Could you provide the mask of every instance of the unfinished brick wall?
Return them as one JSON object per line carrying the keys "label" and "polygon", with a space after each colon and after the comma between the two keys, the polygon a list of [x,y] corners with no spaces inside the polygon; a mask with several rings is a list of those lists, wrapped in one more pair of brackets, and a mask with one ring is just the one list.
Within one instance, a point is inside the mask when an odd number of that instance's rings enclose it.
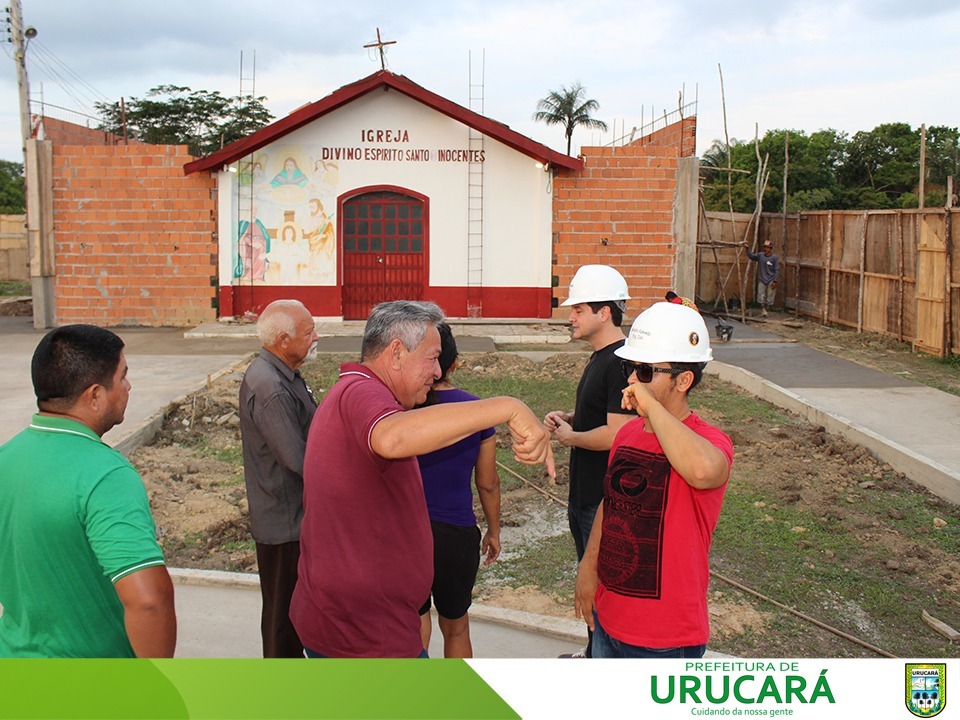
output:
{"label": "unfinished brick wall", "polygon": [[208,173],[183,176],[183,164],[193,159],[184,146],[131,145],[127,146],[86,146],[53,144],[53,206],[55,242],[55,312],[57,324],[84,322],[100,325],[189,326],[216,319],[215,306],[217,261],[215,179]]}
{"label": "unfinished brick wall", "polygon": [[[42,125],[43,131],[42,139],[47,140],[59,145],[142,145],[141,141],[131,139],[125,140],[121,136],[50,117],[34,117],[34,126]],[[35,131],[39,135],[39,128]]]}
{"label": "unfinished brick wall", "polygon": [[[617,268],[627,280],[632,299],[628,304],[628,316],[632,318],[655,301],[661,300],[673,283],[676,249],[673,234],[673,215],[678,158],[694,155],[696,118],[691,117],[671,125],[651,135],[621,147],[582,147],[586,167],[576,173],[561,173],[554,179],[554,270],[558,283],[553,292],[557,305],[566,298],[569,284],[578,267],[585,264],[606,264]],[[554,309],[553,317],[567,317],[568,311],[564,308]]]}

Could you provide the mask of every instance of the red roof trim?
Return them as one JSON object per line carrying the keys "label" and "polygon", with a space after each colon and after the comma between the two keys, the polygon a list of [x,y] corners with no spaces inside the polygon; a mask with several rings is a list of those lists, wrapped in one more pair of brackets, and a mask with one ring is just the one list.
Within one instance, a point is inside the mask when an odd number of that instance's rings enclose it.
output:
{"label": "red roof trim", "polygon": [[429,91],[404,77],[382,70],[359,81],[341,88],[320,100],[305,106],[276,122],[203,158],[187,163],[184,167],[184,174],[217,170],[244,157],[363,95],[381,87],[394,89],[540,162],[574,170],[582,169],[583,161],[555,151],[512,130],[505,125],[480,115]]}

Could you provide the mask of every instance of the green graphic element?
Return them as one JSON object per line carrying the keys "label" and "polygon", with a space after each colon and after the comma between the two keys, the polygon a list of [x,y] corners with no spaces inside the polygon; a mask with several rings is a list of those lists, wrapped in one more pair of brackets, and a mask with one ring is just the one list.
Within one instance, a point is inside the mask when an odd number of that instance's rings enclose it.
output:
{"label": "green graphic element", "polygon": [[0,719],[92,718],[141,720],[151,718],[231,720],[342,718],[516,718],[520,717],[462,660],[225,660],[0,660]]}
{"label": "green graphic element", "polygon": [[24,660],[0,660],[0,719],[41,720],[66,718],[115,720],[126,719],[165,719],[178,720],[190,717],[179,691],[163,673],[149,660],[125,660],[28,659]]}

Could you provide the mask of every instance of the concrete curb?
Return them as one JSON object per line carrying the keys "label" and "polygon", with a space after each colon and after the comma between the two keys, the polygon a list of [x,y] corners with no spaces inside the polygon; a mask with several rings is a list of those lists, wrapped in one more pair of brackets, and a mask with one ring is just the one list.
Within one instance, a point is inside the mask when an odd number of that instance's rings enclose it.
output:
{"label": "concrete curb", "polygon": [[830,433],[844,437],[854,443],[865,447],[897,471],[901,472],[939,496],[960,505],[960,474],[918,453],[888,439],[840,415],[828,412],[812,405],[794,393],[742,368],[717,361],[707,364],[706,372],[738,386],[756,396],[803,417],[812,423],[823,426]]}
{"label": "concrete curb", "polygon": [[[481,604],[473,603],[469,612],[475,619],[537,633],[545,634],[575,642],[586,642],[585,625],[579,621]],[[256,574],[182,568],[168,568],[174,584],[222,587],[251,590],[259,590],[259,576]]]}
{"label": "concrete curb", "polygon": [[179,404],[192,394],[200,390],[210,383],[236,370],[251,361],[257,353],[251,352],[239,359],[231,362],[221,369],[209,375],[206,380],[199,382],[184,393],[172,400],[162,409],[135,425],[127,435],[112,447],[127,457],[145,444],[149,444],[158,434],[171,406]]}

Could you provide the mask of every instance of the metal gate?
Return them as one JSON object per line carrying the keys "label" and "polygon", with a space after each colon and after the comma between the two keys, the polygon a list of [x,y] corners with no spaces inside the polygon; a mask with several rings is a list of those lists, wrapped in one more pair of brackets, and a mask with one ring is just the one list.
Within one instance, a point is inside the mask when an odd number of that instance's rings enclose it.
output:
{"label": "metal gate", "polygon": [[343,319],[366,319],[372,307],[381,302],[400,299],[422,300],[426,281],[427,238],[426,233],[427,200],[393,190],[379,190],[355,195],[342,203],[343,273]]}

